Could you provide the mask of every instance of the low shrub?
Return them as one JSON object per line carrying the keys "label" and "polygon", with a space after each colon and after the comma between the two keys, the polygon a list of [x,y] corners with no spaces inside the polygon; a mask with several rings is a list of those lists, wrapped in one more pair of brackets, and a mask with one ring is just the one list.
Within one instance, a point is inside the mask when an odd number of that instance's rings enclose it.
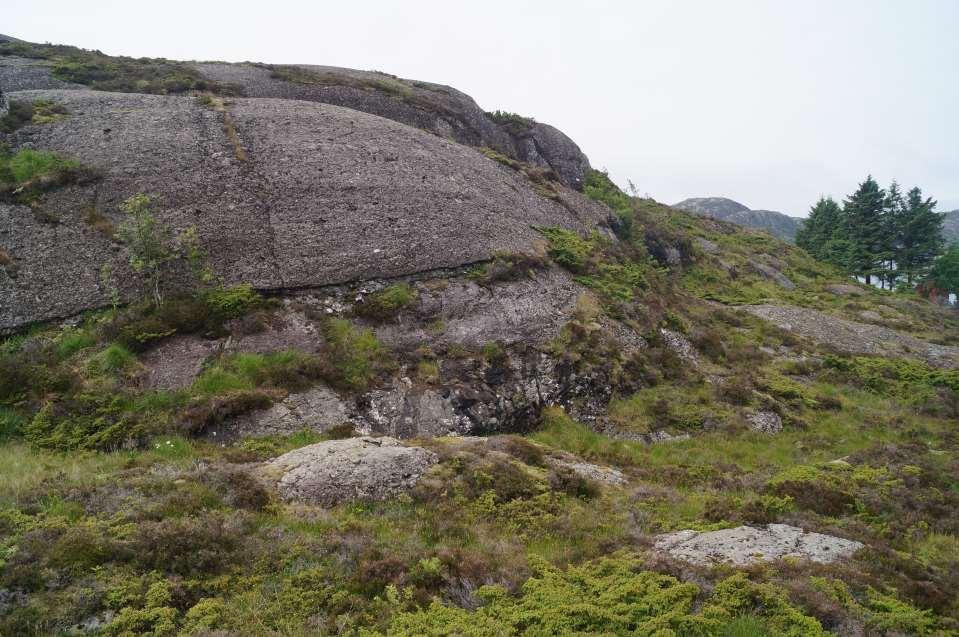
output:
{"label": "low shrub", "polygon": [[26,419],[17,411],[11,408],[0,405],[0,443],[20,435],[26,423]]}
{"label": "low shrub", "polygon": [[477,610],[466,610],[434,602],[427,608],[397,613],[392,619],[388,633],[397,636],[437,634],[523,634],[532,626],[544,634],[670,634],[723,635],[746,624],[751,630],[759,627],[759,632],[745,634],[773,634],[800,637],[826,635],[818,621],[789,604],[783,594],[769,585],[751,583],[740,573],[722,581],[698,612],[693,612],[694,602],[701,592],[695,584],[681,582],[673,577],[645,570],[638,557],[628,554],[617,554],[562,571],[541,561],[535,561],[536,573],[523,586],[520,595],[512,596],[499,586],[485,586],[477,592],[485,604]]}
{"label": "low shrub", "polygon": [[243,536],[250,527],[248,518],[238,513],[205,512],[196,517],[172,518],[155,521],[145,521],[138,524],[130,541],[132,559],[140,568],[184,576],[216,573],[236,563],[236,553],[241,546]]}
{"label": "low shrub", "polygon": [[499,110],[490,112],[486,112],[487,117],[495,123],[505,128],[511,135],[518,136],[526,134],[532,127],[535,123],[534,119],[522,116],[515,113]]}
{"label": "low shrub", "polygon": [[575,232],[557,227],[544,227],[536,229],[549,241],[548,255],[557,263],[575,273],[584,273],[587,268],[587,263],[597,248],[591,240],[585,239]]}

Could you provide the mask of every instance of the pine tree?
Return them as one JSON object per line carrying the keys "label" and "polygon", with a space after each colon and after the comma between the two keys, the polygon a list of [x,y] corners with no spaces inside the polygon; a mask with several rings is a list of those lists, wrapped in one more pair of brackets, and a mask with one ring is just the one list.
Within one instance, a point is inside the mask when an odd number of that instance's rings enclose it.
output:
{"label": "pine tree", "polygon": [[883,287],[894,288],[902,272],[899,256],[901,251],[901,232],[904,221],[906,207],[899,184],[894,179],[886,192],[882,222],[882,251],[885,255],[880,276]]}
{"label": "pine tree", "polygon": [[810,209],[810,214],[797,233],[796,243],[817,258],[829,262],[834,262],[830,257],[829,243],[838,237],[843,223],[841,207],[830,197],[821,197],[817,203]]}
{"label": "pine tree", "polygon": [[883,224],[885,197],[885,192],[870,175],[844,203],[845,237],[849,244],[848,261],[846,265],[852,274],[863,277],[868,285],[872,283],[872,277],[882,272],[882,263],[888,258],[883,233],[884,229]]}
{"label": "pine tree", "polygon": [[923,199],[921,190],[915,186],[907,193],[897,225],[897,246],[895,258],[899,268],[905,275],[907,283],[912,286],[913,282],[922,279],[933,265],[936,258],[942,251],[944,243],[942,230],[943,224],[943,216],[935,211],[937,202],[930,198]]}

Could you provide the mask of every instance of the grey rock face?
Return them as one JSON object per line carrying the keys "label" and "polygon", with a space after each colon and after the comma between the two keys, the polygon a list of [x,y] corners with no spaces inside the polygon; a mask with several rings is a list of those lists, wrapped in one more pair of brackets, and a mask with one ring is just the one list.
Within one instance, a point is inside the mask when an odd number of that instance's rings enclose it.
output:
{"label": "grey rock face", "polygon": [[165,341],[144,355],[142,361],[145,371],[143,382],[144,388],[158,390],[173,390],[185,388],[192,384],[201,371],[204,363],[219,347],[218,343],[193,336],[176,336]]}
{"label": "grey rock face", "polygon": [[781,418],[777,413],[770,411],[761,411],[747,416],[747,420],[752,430],[762,433],[771,434],[775,434],[780,433],[783,429],[783,423]]}
{"label": "grey rock face", "polygon": [[442,393],[429,388],[414,389],[409,378],[394,379],[391,388],[371,392],[363,398],[363,413],[372,431],[402,438],[460,435],[468,433],[473,429],[473,424],[467,416],[457,412],[451,392],[447,390]]}
{"label": "grey rock face", "polygon": [[802,559],[825,564],[850,556],[863,547],[862,543],[833,536],[805,531],[797,527],[781,524],[770,524],[759,528],[746,526],[709,532],[686,530],[659,536],[654,544],[655,548],[674,557],[694,564],[709,565],[716,563],[726,563],[741,566],[788,557]]}
{"label": "grey rock face", "polygon": [[215,436],[217,440],[227,440],[241,436],[258,437],[272,435],[290,435],[306,429],[321,433],[351,421],[353,417],[350,407],[330,388],[320,385],[303,392],[291,394],[268,409],[255,411],[240,416],[216,430],[205,432],[209,436]]}
{"label": "grey rock face", "polygon": [[959,368],[959,347],[928,343],[910,335],[880,326],[849,321],[814,310],[792,306],[757,305],[753,306],[743,306],[744,310],[769,321],[783,328],[820,343],[827,344],[841,351],[849,353],[921,359],[933,366],[947,368]]}
{"label": "grey rock face", "polygon": [[0,88],[0,117],[4,116],[8,113],[9,109],[7,98],[3,92],[2,88]]}
{"label": "grey rock face", "polygon": [[261,470],[261,475],[275,486],[284,500],[329,507],[337,504],[362,500],[386,500],[411,490],[420,478],[438,459],[434,453],[423,448],[403,446],[399,441],[391,438],[362,437],[318,443],[294,450],[267,463]]}
{"label": "grey rock face", "polygon": [[437,290],[425,285],[417,286],[420,300],[415,312],[425,317],[432,317],[438,326],[427,332],[424,328],[410,326],[402,322],[377,326],[377,336],[392,347],[410,347],[426,341],[436,344],[454,343],[469,347],[480,347],[494,341],[507,345],[520,342],[542,343],[556,336],[564,324],[572,317],[578,298],[585,292],[565,271],[554,268],[535,276],[486,288],[466,278],[454,278]]}
{"label": "grey rock face", "polygon": [[249,97],[276,97],[327,103],[373,114],[425,130],[467,145],[488,147],[525,162],[550,168],[570,187],[580,189],[590,163],[577,145],[559,130],[546,124],[536,123],[523,135],[514,135],[490,120],[470,96],[448,86],[399,78],[382,73],[326,66],[300,65],[291,67],[322,78],[321,82],[291,82],[278,77],[266,66],[250,64],[202,63],[194,65],[204,76],[212,80],[238,85]]}
{"label": "grey rock face", "polygon": [[589,161],[572,139],[553,126],[536,122],[526,134],[512,137],[516,157],[524,162],[550,168],[559,176],[563,183],[578,190],[582,188],[586,173],[590,166]]}
{"label": "grey rock face", "polygon": [[84,88],[80,85],[64,82],[53,77],[49,66],[40,60],[11,57],[0,57],[0,86],[3,86],[7,93],[30,90],[59,89],[73,89]]}
{"label": "grey rock face", "polygon": [[29,207],[0,204],[0,244],[19,264],[18,278],[0,280],[0,330],[34,321],[65,316],[110,302],[98,279],[102,264],[112,263],[127,297],[135,295],[123,249],[84,222],[83,209],[92,205],[113,222],[120,221],[119,203],[138,192],[154,194],[156,215],[177,232],[194,225],[215,269],[229,283],[248,282],[261,289],[296,288],[403,275],[481,261],[497,251],[529,251],[541,238],[532,225],[562,226],[584,232],[608,220],[609,210],[572,191],[563,191],[563,205],[539,196],[522,177],[470,148],[379,117],[323,104],[287,100],[243,99],[228,108],[246,159],[241,161],[224,128],[223,114],[200,105],[193,98],[79,91],[22,91],[17,97],[63,101],[73,115],[59,122],[22,129],[17,140],[75,158],[104,172],[101,182],[47,193],[41,209],[60,220],[56,226],[38,221]]}

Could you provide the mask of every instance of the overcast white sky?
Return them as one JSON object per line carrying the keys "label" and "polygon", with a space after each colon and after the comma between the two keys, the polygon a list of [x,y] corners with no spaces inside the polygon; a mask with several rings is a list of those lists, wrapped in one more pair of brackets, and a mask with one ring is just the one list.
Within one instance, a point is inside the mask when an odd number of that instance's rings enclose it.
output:
{"label": "overcast white sky", "polygon": [[959,208],[959,0],[644,1],[418,1],[192,1],[3,0],[0,32],[32,41],[67,43],[115,54],[183,59],[315,63],[386,71],[405,77],[446,83],[471,94],[483,108],[515,111],[558,126],[580,145],[596,168],[606,167],[620,184],[631,178],[641,190],[668,204],[692,196],[729,196],[753,208],[773,209],[802,216],[819,194],[845,195],[869,172],[884,184],[895,177],[905,186],[918,185],[940,201],[940,209]]}

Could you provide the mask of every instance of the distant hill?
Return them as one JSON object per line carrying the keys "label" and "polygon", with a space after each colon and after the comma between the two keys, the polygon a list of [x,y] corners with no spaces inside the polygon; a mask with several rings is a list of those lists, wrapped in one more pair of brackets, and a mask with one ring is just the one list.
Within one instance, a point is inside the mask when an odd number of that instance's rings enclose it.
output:
{"label": "distant hill", "polygon": [[796,233],[802,222],[802,219],[786,215],[780,212],[767,210],[752,210],[740,203],[724,197],[705,197],[703,198],[690,198],[673,205],[674,208],[700,215],[726,221],[747,227],[765,230],[782,239],[794,242]]}
{"label": "distant hill", "polygon": [[945,218],[943,228],[943,234],[947,244],[957,242],[959,242],[959,209],[945,213]]}

